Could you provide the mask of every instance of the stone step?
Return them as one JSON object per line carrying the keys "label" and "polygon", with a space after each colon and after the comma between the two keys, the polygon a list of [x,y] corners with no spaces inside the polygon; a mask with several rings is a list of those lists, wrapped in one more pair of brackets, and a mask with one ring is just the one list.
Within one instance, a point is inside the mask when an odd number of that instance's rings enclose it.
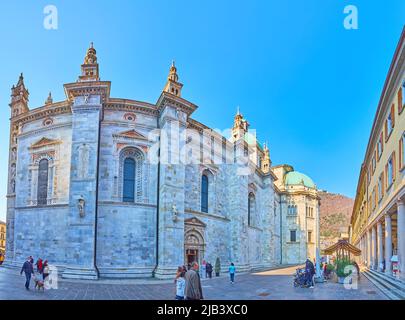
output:
{"label": "stone step", "polygon": [[371,270],[367,270],[370,272],[374,275],[383,279],[388,282],[399,290],[404,292],[405,294],[405,282],[402,281],[402,280],[394,278],[394,277],[381,272],[370,269]]}
{"label": "stone step", "polygon": [[404,291],[398,289],[387,281],[381,277],[377,276],[368,270],[362,274],[386,295],[389,299],[394,300],[405,300],[405,292],[402,292]]}

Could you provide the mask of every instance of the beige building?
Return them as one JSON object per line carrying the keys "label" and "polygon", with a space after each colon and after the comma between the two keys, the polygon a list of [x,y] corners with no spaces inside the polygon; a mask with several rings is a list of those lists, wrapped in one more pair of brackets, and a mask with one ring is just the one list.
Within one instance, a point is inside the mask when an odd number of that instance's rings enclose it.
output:
{"label": "beige building", "polygon": [[374,270],[382,271],[392,275],[393,264],[397,258],[400,274],[405,275],[405,163],[404,151],[405,131],[404,95],[405,91],[405,28],[404,28],[386,79],[374,120],[364,160],[361,168],[349,232],[351,243],[362,249],[361,262]]}
{"label": "beige building", "polygon": [[304,261],[308,258],[312,260],[316,257],[316,248],[320,245],[319,230],[319,211],[320,201],[317,188],[312,179],[306,175],[297,171],[290,165],[281,165],[271,168],[277,177],[275,184],[278,191],[281,210],[284,214],[280,217],[285,220],[281,222],[281,244],[282,242],[281,255],[283,264],[293,264],[299,261]]}
{"label": "beige building", "polygon": [[6,226],[5,222],[1,221],[0,222],[0,253],[5,254],[6,242]]}

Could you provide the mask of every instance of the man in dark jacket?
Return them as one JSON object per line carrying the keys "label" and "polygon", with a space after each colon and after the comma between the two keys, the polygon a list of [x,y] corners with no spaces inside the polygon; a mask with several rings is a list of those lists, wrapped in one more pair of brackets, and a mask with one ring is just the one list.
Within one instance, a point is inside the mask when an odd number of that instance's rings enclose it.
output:
{"label": "man in dark jacket", "polygon": [[207,278],[210,278],[211,280],[212,276],[213,266],[208,262],[206,266]]}
{"label": "man in dark jacket", "polygon": [[25,286],[27,291],[28,290],[29,290],[30,281],[31,279],[31,275],[34,274],[33,265],[31,262],[31,257],[28,257],[26,262],[25,260],[21,270],[20,274],[21,276],[23,272],[25,273],[26,281]]}
{"label": "man in dark jacket", "polygon": [[186,280],[185,289],[185,296],[186,300],[199,300],[203,299],[203,296],[201,282],[198,270],[199,270],[199,266],[197,262],[193,262],[192,266],[191,264],[191,269],[186,272],[185,277],[185,282]]}
{"label": "man in dark jacket", "polygon": [[305,266],[306,278],[307,285],[309,285],[311,289],[312,288],[314,287],[313,278],[313,277],[315,274],[315,269],[314,265],[309,258],[308,260],[307,258]]}

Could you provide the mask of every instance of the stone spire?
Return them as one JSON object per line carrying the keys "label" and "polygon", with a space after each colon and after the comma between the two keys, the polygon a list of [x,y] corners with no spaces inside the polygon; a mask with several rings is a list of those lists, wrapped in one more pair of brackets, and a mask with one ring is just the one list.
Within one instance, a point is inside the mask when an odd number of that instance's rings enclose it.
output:
{"label": "stone spire", "polygon": [[50,91],[47,99],[45,102],[45,105],[49,105],[53,103],[53,100],[51,92]]}
{"label": "stone spire", "polygon": [[97,60],[97,53],[94,47],[93,42],[91,42],[90,46],[87,51],[86,55],[84,59],[84,62],[81,67],[81,76],[79,76],[79,82],[92,81],[99,81],[99,66]]}
{"label": "stone spire", "polygon": [[265,144],[264,142],[263,152],[264,150],[264,155],[261,162],[261,170],[265,173],[269,173],[270,171],[271,165],[270,154],[267,142]]}
{"label": "stone spire", "polygon": [[234,124],[232,130],[232,137],[234,141],[238,140],[245,137],[246,132],[248,132],[248,128],[249,124],[248,123],[240,112],[240,110],[238,106],[237,112],[234,119]]}
{"label": "stone spire", "polygon": [[25,88],[23,73],[21,73],[18,81],[16,86],[13,85],[11,89],[11,101],[10,105],[12,114],[12,117],[14,117],[29,111],[28,105],[29,97],[29,91]]}
{"label": "stone spire", "polygon": [[171,65],[168,77],[167,82],[163,90],[165,92],[181,97],[181,90],[183,86],[183,84],[179,83],[178,80],[179,78],[177,73],[177,69],[175,65],[175,61],[172,61],[172,65]]}

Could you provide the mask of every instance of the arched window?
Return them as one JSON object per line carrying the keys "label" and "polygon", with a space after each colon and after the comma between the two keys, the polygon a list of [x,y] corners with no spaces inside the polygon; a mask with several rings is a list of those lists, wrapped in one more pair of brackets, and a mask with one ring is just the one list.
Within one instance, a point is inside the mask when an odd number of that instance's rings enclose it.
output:
{"label": "arched window", "polygon": [[202,175],[201,188],[201,212],[209,213],[208,212],[208,178],[206,174]]}
{"label": "arched window", "polygon": [[124,176],[123,183],[123,202],[135,202],[135,160],[131,158],[126,158],[124,162],[124,166],[123,175]]}
{"label": "arched window", "polygon": [[248,199],[248,225],[251,226],[255,225],[255,210],[256,212],[255,205],[255,195],[252,193],[250,193]]}
{"label": "arched window", "polygon": [[48,187],[48,177],[49,161],[46,159],[42,159],[39,163],[38,175],[38,179],[37,200],[37,204],[40,205],[47,205]]}

